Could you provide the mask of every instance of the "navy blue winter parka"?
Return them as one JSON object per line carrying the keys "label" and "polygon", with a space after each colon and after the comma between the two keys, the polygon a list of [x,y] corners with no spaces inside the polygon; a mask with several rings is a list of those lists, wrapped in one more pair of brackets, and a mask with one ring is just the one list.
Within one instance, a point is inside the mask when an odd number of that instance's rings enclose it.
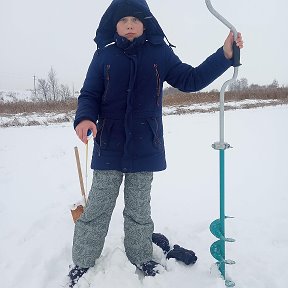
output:
{"label": "navy blue winter parka", "polygon": [[94,141],[94,147],[91,168],[101,170],[116,170],[124,172],[159,171],[164,170],[166,166],[162,118],[162,96],[163,82],[165,81],[172,86],[186,92],[197,91],[207,86],[224,72],[232,65],[232,61],[226,59],[222,47],[209,57],[200,65],[195,68],[182,62],[165,42],[161,33],[150,38],[149,33],[145,33],[131,42],[114,32],[114,43],[97,49],[88,70],[84,84],[80,94],[74,124],[74,128],[83,120],[90,120],[97,124],[97,135]]}

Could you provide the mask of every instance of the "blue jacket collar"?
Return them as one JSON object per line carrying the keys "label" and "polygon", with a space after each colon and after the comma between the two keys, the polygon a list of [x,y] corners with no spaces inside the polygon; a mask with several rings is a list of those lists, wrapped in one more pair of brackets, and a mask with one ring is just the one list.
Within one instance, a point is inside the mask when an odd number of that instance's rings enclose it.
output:
{"label": "blue jacket collar", "polygon": [[115,33],[114,39],[117,46],[122,49],[129,53],[130,52],[134,51],[138,47],[142,45],[143,45],[146,40],[146,35],[144,32],[140,37],[136,38],[132,41],[130,41],[126,38],[121,36],[120,37],[118,33]]}

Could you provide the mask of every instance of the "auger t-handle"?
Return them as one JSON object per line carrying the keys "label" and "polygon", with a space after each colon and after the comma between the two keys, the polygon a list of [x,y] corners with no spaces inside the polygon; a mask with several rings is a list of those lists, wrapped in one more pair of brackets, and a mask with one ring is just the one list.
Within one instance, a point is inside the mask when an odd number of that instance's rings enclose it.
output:
{"label": "auger t-handle", "polygon": [[236,44],[237,35],[237,31],[235,27],[221,15],[214,9],[212,5],[210,0],[205,0],[208,10],[219,20],[232,31],[234,36],[233,51],[233,66],[236,67],[240,66],[240,49]]}

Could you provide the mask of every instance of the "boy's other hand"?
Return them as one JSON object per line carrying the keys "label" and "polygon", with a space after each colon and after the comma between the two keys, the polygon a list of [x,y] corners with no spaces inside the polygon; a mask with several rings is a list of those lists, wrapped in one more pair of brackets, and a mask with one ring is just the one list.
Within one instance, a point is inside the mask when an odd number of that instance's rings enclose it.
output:
{"label": "boy's other hand", "polygon": [[87,144],[88,140],[88,131],[91,130],[93,135],[93,138],[95,138],[97,133],[97,129],[95,123],[89,120],[83,120],[76,126],[75,130],[77,135],[81,141],[85,144]]}

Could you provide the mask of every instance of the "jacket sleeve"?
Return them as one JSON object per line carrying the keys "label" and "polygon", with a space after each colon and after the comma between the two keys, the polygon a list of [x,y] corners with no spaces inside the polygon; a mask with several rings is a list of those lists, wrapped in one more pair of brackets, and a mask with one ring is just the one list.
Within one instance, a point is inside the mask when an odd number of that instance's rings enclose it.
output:
{"label": "jacket sleeve", "polygon": [[232,64],[232,60],[228,60],[224,55],[223,47],[220,48],[214,53],[210,56],[201,64],[197,67],[192,67],[192,66],[182,62],[174,53],[170,47],[167,47],[166,57],[167,72],[165,80],[169,84],[174,87],[184,92],[193,92],[198,91],[206,87],[225,72]]}
{"label": "jacket sleeve", "polygon": [[86,77],[78,99],[78,104],[75,117],[74,124],[74,129],[82,120],[89,120],[96,123],[98,116],[101,103],[101,99],[103,94],[104,88],[103,73],[101,73],[101,67],[100,58],[97,51],[94,56],[90,65],[88,69]]}

